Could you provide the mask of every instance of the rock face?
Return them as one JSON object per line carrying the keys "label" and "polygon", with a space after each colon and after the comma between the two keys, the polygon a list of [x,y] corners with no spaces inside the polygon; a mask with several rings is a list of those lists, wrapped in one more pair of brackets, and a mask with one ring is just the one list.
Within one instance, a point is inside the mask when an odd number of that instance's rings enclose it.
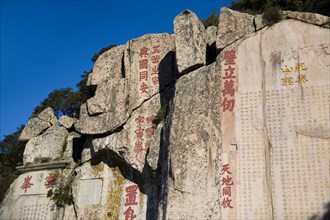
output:
{"label": "rock face", "polygon": [[[262,20],[262,15],[254,16],[222,8],[219,28],[210,27],[206,31],[194,14],[187,10],[176,17],[174,23],[174,35],[164,34],[152,34],[128,41],[125,45],[115,47],[107,51],[98,58],[88,81],[89,86],[96,88],[95,95],[81,106],[80,119],[76,122],[64,116],[58,122],[64,126],[58,126],[49,109],[27,124],[22,139],[28,140],[24,154],[24,158],[25,170],[12,185],[0,209],[0,219],[14,219],[27,215],[27,207],[34,212],[30,216],[45,213],[44,218],[69,219],[309,219],[324,216],[323,206],[330,202],[329,190],[330,144],[329,121],[330,47],[329,42],[330,30],[324,26],[329,18],[307,13],[285,12],[282,21],[270,26]],[[61,187],[61,181],[67,180],[73,201],[63,207],[57,207],[46,196],[48,183],[51,168],[56,170],[58,180],[53,189]],[[49,158],[53,164],[46,169],[40,158]],[[59,158],[66,160],[66,167],[54,168],[58,163]],[[220,52],[210,56],[215,41]],[[31,209],[40,205],[46,210]]]}
{"label": "rock face", "polygon": [[253,23],[254,16],[246,13],[242,13],[226,8],[222,8],[220,12],[219,20],[219,24],[216,44],[217,48],[222,49],[225,47],[251,33],[255,30]]}
{"label": "rock face", "polygon": [[46,132],[39,136],[31,139],[26,145],[23,157],[23,164],[32,163],[36,160],[40,160],[45,159],[52,160],[60,157],[63,152],[63,149],[65,149],[66,139],[68,134],[65,128],[57,126],[52,126],[54,127],[49,128]]}
{"label": "rock face", "polygon": [[205,30],[204,26],[194,13],[189,10],[185,10],[177,16],[174,20],[174,31],[175,37],[176,55],[176,59],[179,72],[182,73],[190,71],[204,65],[206,62],[206,50]]}

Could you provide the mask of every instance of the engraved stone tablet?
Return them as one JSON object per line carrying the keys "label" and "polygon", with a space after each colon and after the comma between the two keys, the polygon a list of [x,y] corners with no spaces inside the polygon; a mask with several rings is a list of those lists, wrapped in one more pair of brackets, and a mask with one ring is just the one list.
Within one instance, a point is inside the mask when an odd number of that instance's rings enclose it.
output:
{"label": "engraved stone tablet", "polygon": [[79,196],[79,203],[82,205],[90,205],[99,204],[100,200],[101,193],[102,187],[102,179],[87,179],[83,180],[80,180],[80,190],[78,190],[82,193]]}

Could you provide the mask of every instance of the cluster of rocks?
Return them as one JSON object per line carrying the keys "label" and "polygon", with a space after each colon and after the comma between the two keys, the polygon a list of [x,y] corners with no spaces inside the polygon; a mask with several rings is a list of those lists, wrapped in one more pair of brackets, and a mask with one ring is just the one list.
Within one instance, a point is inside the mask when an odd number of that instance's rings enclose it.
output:
{"label": "cluster of rocks", "polygon": [[[27,213],[35,218],[46,211],[45,218],[76,219],[254,219],[306,218],[322,211],[322,205],[329,201],[329,114],[323,109],[329,109],[329,33],[329,17],[310,13],[282,12],[282,21],[271,26],[260,15],[254,16],[224,8],[220,10],[219,26],[206,28],[193,12],[185,10],[174,19],[174,34],[148,34],[110,49],[99,56],[88,79],[87,86],[95,90],[95,95],[81,106],[79,120],[63,116],[57,120],[52,109],[47,108],[36,117],[29,120],[20,137],[20,141],[27,141],[24,153],[24,173],[15,180],[1,206],[0,215],[2,219],[19,219]],[[72,188],[73,202],[57,209],[52,209],[53,202],[46,198],[47,190],[55,188],[49,181],[53,168],[66,178],[73,174]],[[317,191],[312,190],[314,182],[307,179],[312,176],[320,181]],[[309,167],[319,167],[317,173]],[[307,189],[309,192],[296,194]],[[302,177],[295,179],[296,174]],[[39,165],[46,162],[46,166]]]}

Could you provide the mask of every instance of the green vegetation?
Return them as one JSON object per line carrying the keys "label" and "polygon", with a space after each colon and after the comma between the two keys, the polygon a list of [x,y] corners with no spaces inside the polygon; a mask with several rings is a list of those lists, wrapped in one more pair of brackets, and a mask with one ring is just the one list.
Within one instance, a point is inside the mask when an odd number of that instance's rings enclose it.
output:
{"label": "green vegetation", "polygon": [[153,123],[155,124],[159,124],[162,120],[164,120],[167,114],[168,107],[168,103],[164,103],[166,104],[163,104],[159,110],[157,111],[155,119]]}
{"label": "green vegetation", "polygon": [[22,165],[23,155],[24,150],[25,146],[25,143],[19,142],[18,143],[18,139],[24,127],[22,124],[16,131],[9,135],[6,135],[2,141],[0,141],[0,203],[4,197],[6,191],[17,176],[15,169],[16,166]]}
{"label": "green vegetation", "polygon": [[114,47],[116,47],[116,45],[110,45],[106,47],[100,49],[99,52],[95,53],[91,59],[92,62],[95,63],[97,59],[101,54],[110,49]]}
{"label": "green vegetation", "polygon": [[202,24],[203,23],[205,28],[210,27],[208,26],[213,26],[218,27],[219,20],[219,16],[214,12],[212,12],[212,14],[208,16],[205,20],[202,20]]}
{"label": "green vegetation", "polygon": [[47,193],[47,197],[51,199],[54,203],[54,205],[58,208],[62,208],[66,205],[72,205],[74,201],[73,202],[72,187],[73,177],[72,173],[69,173],[68,176],[61,175],[59,174],[61,173],[57,172],[53,174],[56,181],[55,188],[56,189],[50,189]]}
{"label": "green vegetation", "polygon": [[275,12],[272,16],[271,10],[274,9],[295,11],[319,13],[320,14],[330,16],[330,0],[239,0],[237,1],[233,1],[230,7],[231,9],[252,14],[260,14],[264,12],[269,14],[265,17],[273,19],[278,16]]}

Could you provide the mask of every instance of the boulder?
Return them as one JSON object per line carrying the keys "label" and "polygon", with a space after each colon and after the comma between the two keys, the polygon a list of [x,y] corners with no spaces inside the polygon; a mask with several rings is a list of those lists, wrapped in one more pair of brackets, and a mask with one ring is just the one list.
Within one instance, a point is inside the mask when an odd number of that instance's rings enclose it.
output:
{"label": "boulder", "polygon": [[24,152],[23,159],[23,164],[44,162],[54,160],[59,158],[63,155],[63,151],[65,148],[68,134],[67,130],[63,127],[57,126],[51,126],[46,132],[41,135],[31,139],[26,145]]}
{"label": "boulder", "polygon": [[219,24],[217,34],[217,38],[216,45],[218,49],[222,49],[234,42],[244,37],[245,36],[247,36],[255,31],[253,19],[254,19],[254,16],[246,13],[242,13],[232,10],[228,8],[221,8],[220,13],[219,20]]}
{"label": "boulder", "polygon": [[206,30],[205,39],[207,44],[210,45],[211,45],[216,42],[217,36],[217,30],[218,28],[214,26],[209,26]]}
{"label": "boulder", "polygon": [[297,20],[308,23],[320,26],[322,26],[330,23],[330,17],[322,15],[315,13],[305,12],[287,11],[283,11],[282,14],[282,18],[285,19],[292,19]]}
{"label": "boulder", "polygon": [[185,10],[175,17],[174,22],[175,45],[176,49],[176,60],[178,69],[181,74],[190,71],[206,64],[206,47],[205,32],[205,28],[203,24],[193,12],[189,10]]}
{"label": "boulder", "polygon": [[52,108],[48,107],[42,111],[38,116],[38,118],[46,122],[52,123],[50,124],[53,126],[58,125],[57,117],[56,117]]}
{"label": "boulder", "polygon": [[125,46],[121,45],[112,48],[106,51],[99,56],[95,63],[93,67],[92,73],[90,73],[89,78],[89,85],[99,85],[108,81],[108,80],[112,80],[117,81],[122,77],[122,62],[124,50]]}
{"label": "boulder", "polygon": [[[220,124],[220,98],[219,94],[220,82],[220,75],[214,70],[215,64],[211,64],[181,77],[177,82],[173,105],[173,109],[171,113],[169,148],[170,171],[171,173],[168,180],[166,206],[166,218],[171,219],[221,219],[220,208],[218,198],[218,187],[215,180],[219,173],[217,166],[220,154],[221,139]],[[163,162],[162,167],[167,165]]]}
{"label": "boulder", "polygon": [[35,137],[36,137],[42,133],[48,128],[51,126],[50,122],[47,122],[38,118],[31,118],[25,126],[21,134],[20,133],[19,141],[27,141]]}
{"label": "boulder", "polygon": [[72,128],[75,122],[77,122],[77,119],[72,118],[68,116],[63,115],[63,116],[60,117],[59,122],[59,123],[65,127],[65,128],[70,129]]}

